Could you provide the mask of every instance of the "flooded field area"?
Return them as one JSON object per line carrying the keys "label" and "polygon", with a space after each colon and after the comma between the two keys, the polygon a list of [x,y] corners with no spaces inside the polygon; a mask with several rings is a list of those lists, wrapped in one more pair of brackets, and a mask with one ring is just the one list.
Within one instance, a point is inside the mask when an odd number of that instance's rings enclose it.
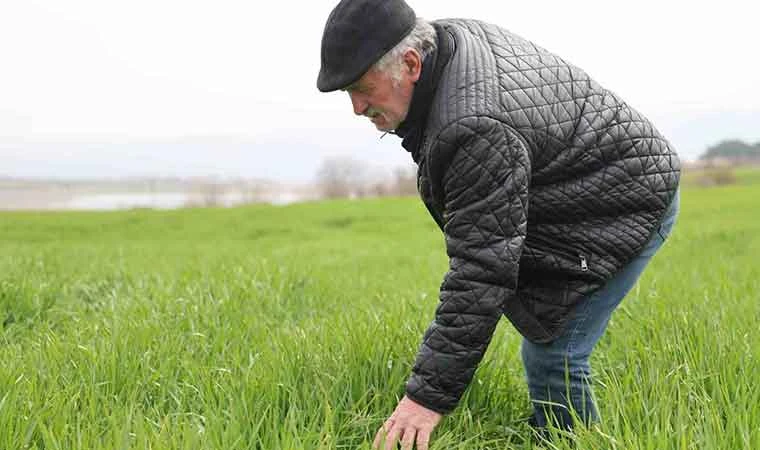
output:
{"label": "flooded field area", "polygon": [[227,207],[249,203],[286,204],[313,199],[313,192],[305,188],[253,182],[227,182],[221,183],[174,181],[80,182],[13,180],[0,180],[0,210],[113,210],[138,208],[173,209],[188,207],[213,206]]}

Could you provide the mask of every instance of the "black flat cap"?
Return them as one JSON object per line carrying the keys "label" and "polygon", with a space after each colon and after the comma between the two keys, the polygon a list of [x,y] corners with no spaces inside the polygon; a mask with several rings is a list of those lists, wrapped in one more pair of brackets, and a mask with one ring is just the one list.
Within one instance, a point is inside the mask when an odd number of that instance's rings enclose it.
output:
{"label": "black flat cap", "polygon": [[321,67],[317,83],[318,89],[324,93],[344,88],[361,78],[367,70],[385,54],[405,38],[415,26],[416,16],[413,10],[402,0],[342,0],[335,8],[327,19],[322,39],[321,56]]}

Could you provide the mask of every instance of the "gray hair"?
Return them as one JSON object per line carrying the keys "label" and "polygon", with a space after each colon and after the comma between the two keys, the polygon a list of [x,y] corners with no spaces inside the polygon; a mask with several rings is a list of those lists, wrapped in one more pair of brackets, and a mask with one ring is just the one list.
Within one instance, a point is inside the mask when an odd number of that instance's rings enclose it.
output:
{"label": "gray hair", "polygon": [[417,18],[415,26],[411,32],[398,44],[379,59],[372,68],[378,71],[389,74],[395,82],[400,82],[403,68],[403,56],[406,51],[413,49],[420,53],[422,59],[437,48],[437,40],[435,28],[428,22],[421,18]]}

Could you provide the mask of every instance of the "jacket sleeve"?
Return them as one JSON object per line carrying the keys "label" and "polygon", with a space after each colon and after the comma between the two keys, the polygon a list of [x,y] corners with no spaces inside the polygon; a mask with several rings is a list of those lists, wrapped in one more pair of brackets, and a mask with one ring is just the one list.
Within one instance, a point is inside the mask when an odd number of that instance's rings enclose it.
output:
{"label": "jacket sleeve", "polygon": [[511,300],[517,287],[519,262],[527,226],[528,189],[530,178],[530,162],[524,142],[513,130],[493,118],[471,117],[452,124],[439,134],[437,154],[444,157],[440,187],[444,205],[444,231],[449,264],[440,289],[440,300],[433,321],[425,333],[406,390],[407,396],[421,405],[444,414],[454,409],[471,381],[475,371],[485,352],[502,313],[502,304]]}

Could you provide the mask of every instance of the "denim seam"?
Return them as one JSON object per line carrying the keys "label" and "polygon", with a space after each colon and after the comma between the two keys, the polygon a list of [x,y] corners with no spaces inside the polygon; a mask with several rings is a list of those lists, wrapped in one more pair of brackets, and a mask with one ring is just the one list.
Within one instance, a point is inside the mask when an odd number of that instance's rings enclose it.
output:
{"label": "denim seam", "polygon": [[583,309],[582,313],[584,314],[583,318],[578,322],[572,330],[569,338],[568,343],[565,349],[564,356],[565,360],[569,360],[573,348],[576,342],[576,338],[578,334],[579,329],[583,326],[588,318],[588,309],[590,308],[590,304],[596,297],[596,295],[592,295],[585,301],[583,305]]}

